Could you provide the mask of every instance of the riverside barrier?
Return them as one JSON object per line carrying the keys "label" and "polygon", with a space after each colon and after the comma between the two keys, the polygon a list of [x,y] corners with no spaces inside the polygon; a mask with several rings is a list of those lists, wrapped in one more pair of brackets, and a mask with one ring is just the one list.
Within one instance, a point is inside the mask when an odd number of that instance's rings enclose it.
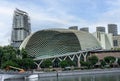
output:
{"label": "riverside barrier", "polygon": [[94,69],[90,70],[80,70],[66,71],[62,71],[50,72],[46,72],[38,73],[40,72],[34,73],[33,72],[33,76],[35,74],[36,75],[37,73],[38,77],[38,78],[43,77],[54,77],[65,76],[78,75],[83,75],[96,74],[101,74],[105,73],[103,74],[108,73],[120,73],[120,69]]}
{"label": "riverside barrier", "polygon": [[30,73],[24,73],[12,72],[0,72],[0,81],[4,81],[6,79],[14,79],[23,78],[28,76],[32,74]]}
{"label": "riverside barrier", "polygon": [[35,76],[31,78],[40,78],[44,77],[42,78],[47,77],[59,77],[66,76],[81,75],[85,75],[98,74],[113,73],[120,73],[120,69],[116,68],[118,69],[98,69],[84,70],[76,70],[62,71],[48,72],[40,72],[26,73],[21,73],[23,74],[17,73],[8,73],[4,72],[0,73],[0,78],[1,80],[0,81],[4,81],[6,79],[11,79],[14,78],[12,79],[17,78],[29,78],[31,76]]}

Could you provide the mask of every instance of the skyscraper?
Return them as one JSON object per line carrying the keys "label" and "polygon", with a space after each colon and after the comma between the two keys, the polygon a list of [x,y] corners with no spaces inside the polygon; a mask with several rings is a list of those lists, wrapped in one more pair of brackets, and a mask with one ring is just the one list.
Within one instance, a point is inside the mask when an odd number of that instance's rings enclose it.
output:
{"label": "skyscraper", "polygon": [[85,32],[89,32],[89,28],[87,27],[82,27],[84,28],[80,28],[80,30]]}
{"label": "skyscraper", "polygon": [[72,26],[70,27],[69,28],[69,29],[78,30],[78,26]]}
{"label": "skyscraper", "polygon": [[118,35],[117,25],[115,24],[108,24],[108,33],[112,33],[114,37],[115,36]]}
{"label": "skyscraper", "polygon": [[31,32],[31,27],[30,20],[28,14],[28,13],[18,9],[15,9],[13,18],[12,31],[11,41],[11,45],[16,48],[20,48],[19,47],[23,41]]}
{"label": "skyscraper", "polygon": [[105,32],[105,27],[99,26],[97,27],[96,28],[96,32]]}

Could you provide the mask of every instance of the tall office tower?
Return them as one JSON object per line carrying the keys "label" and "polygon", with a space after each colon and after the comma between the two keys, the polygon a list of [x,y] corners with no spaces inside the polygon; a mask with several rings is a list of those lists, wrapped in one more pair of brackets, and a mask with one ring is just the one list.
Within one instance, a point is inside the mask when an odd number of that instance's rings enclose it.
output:
{"label": "tall office tower", "polygon": [[11,41],[11,45],[16,48],[20,48],[19,47],[23,41],[31,32],[31,27],[30,20],[28,15],[29,14],[21,10],[17,9],[15,9],[13,18],[12,31]]}
{"label": "tall office tower", "polygon": [[78,26],[72,26],[70,27],[69,28],[69,29],[78,30]]}
{"label": "tall office tower", "polygon": [[115,24],[108,24],[108,33],[112,33],[114,35],[112,36],[117,36],[118,34],[117,25]]}
{"label": "tall office tower", "polygon": [[105,27],[99,26],[97,27],[96,28],[96,32],[105,32]]}
{"label": "tall office tower", "polygon": [[84,28],[80,28],[80,30],[85,32],[89,32],[89,28],[87,27],[82,27]]}

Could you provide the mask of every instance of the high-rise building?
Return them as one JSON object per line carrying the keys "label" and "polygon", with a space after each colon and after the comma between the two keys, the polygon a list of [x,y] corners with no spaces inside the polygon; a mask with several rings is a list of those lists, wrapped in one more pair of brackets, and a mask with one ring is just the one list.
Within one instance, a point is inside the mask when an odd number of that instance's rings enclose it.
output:
{"label": "high-rise building", "polygon": [[114,37],[115,36],[118,35],[117,25],[115,24],[108,24],[108,33],[112,33]]}
{"label": "high-rise building", "polygon": [[96,32],[105,32],[105,27],[99,26],[97,27],[96,28]]}
{"label": "high-rise building", "polygon": [[89,32],[89,28],[87,27],[82,27],[84,28],[80,28],[80,30],[85,32]]}
{"label": "high-rise building", "polygon": [[69,28],[69,29],[78,30],[78,26],[72,26],[70,27]]}
{"label": "high-rise building", "polygon": [[16,48],[20,48],[19,47],[23,41],[31,32],[31,27],[30,20],[28,14],[28,13],[18,9],[15,9],[13,19],[12,30],[11,41],[11,45]]}

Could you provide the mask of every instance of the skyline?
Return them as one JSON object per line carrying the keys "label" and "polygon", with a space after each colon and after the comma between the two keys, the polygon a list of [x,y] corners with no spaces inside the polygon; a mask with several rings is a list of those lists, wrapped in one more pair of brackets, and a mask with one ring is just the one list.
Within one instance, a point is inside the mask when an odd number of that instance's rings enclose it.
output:
{"label": "skyline", "polygon": [[78,26],[78,28],[87,27],[89,27],[89,31],[91,32],[95,32],[97,26],[104,26],[106,29],[107,32],[107,25],[110,24],[117,24],[118,26],[118,33],[120,33],[120,27],[119,29],[120,23],[120,0],[75,0],[77,1],[73,0],[69,1],[70,0],[51,0],[53,1],[47,0],[24,0],[1,0],[0,3],[1,3],[0,8],[0,28],[1,26],[0,33],[0,44],[1,46],[6,45],[8,45],[11,39],[11,35],[13,15],[15,8],[17,8],[26,12],[29,14],[31,22],[31,26],[32,32],[36,32],[34,31],[50,28],[67,28],[71,26]]}

